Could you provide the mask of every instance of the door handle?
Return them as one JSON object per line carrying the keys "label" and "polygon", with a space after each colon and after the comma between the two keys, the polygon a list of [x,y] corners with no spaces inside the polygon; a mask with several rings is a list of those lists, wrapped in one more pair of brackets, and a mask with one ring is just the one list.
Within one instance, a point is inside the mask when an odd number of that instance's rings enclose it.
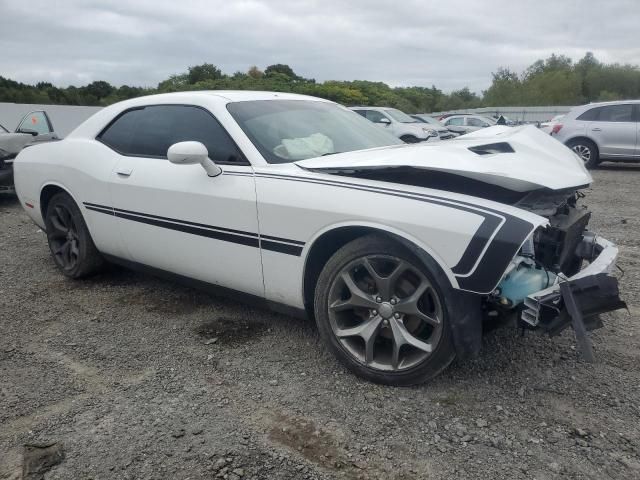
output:
{"label": "door handle", "polygon": [[133,170],[130,168],[118,168],[117,170],[116,168],[116,173],[120,176],[122,176],[126,177],[130,176]]}
{"label": "door handle", "polygon": [[602,129],[597,127],[595,128],[593,128],[592,131],[601,131]]}

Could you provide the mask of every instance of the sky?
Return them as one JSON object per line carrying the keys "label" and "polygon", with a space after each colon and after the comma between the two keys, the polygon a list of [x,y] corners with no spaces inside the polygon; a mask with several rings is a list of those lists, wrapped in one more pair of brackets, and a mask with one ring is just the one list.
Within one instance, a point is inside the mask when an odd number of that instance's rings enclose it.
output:
{"label": "sky", "polygon": [[208,62],[229,74],[257,65],[261,70],[272,63],[288,63],[298,75],[319,80],[380,80],[393,86],[435,86],[447,92],[466,86],[479,93],[490,85],[492,72],[503,66],[520,73],[534,61],[556,52],[577,60],[591,50],[600,61],[640,64],[640,0],[536,0],[486,0],[476,1],[454,0],[317,0],[83,0],[0,0],[0,76],[28,83],[47,81],[59,86],[80,85],[103,79],[115,85],[155,86],[170,75],[185,72],[189,66]]}

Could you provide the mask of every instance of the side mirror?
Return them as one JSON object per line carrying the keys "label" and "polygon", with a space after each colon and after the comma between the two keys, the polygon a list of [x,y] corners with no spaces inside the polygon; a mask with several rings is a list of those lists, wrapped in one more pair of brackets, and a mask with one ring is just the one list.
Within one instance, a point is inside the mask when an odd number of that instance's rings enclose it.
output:
{"label": "side mirror", "polygon": [[38,134],[39,133],[35,130],[29,129],[24,129],[24,128],[18,130],[17,133],[28,134],[32,135],[33,136],[37,136]]}
{"label": "side mirror", "polygon": [[376,123],[382,124],[385,125],[390,125],[391,123],[391,121],[387,118],[380,118]]}
{"label": "side mirror", "polygon": [[167,157],[170,162],[179,165],[183,165],[200,164],[211,178],[222,174],[222,169],[218,166],[209,158],[207,148],[202,143],[194,141],[186,141],[174,144],[170,146],[167,152]]}

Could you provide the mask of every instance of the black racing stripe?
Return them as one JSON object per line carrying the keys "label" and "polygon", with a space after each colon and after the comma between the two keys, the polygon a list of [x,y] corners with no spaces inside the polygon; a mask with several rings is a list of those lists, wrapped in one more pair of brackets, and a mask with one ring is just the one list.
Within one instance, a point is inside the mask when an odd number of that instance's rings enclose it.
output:
{"label": "black racing stripe", "polygon": [[156,219],[134,215],[116,211],[116,216],[120,218],[124,218],[129,220],[182,232],[200,236],[233,243],[255,247],[259,247],[259,241],[257,237],[253,236],[246,236],[204,228],[184,224],[174,223]]}
{"label": "black racing stripe", "polygon": [[532,231],[532,224],[516,217],[511,217],[500,229],[494,238],[475,271],[469,277],[457,277],[460,288],[481,293],[488,293],[495,288],[513,258],[518,252],[521,246]]}
{"label": "black racing stripe", "polygon": [[297,246],[291,245],[284,243],[280,243],[268,240],[261,239],[260,244],[263,249],[296,256],[300,256],[302,252],[302,246]]}
{"label": "black racing stripe", "polygon": [[174,222],[196,227],[213,229],[234,234],[238,234],[258,237],[257,233],[249,232],[204,224],[183,220],[149,214],[127,210],[116,208],[113,209],[119,217],[120,213],[140,216],[155,219]]}
{"label": "black racing stripe", "polygon": [[492,216],[487,216],[480,226],[457,264],[452,268],[452,272],[456,275],[464,274],[471,271],[486,245],[502,221],[498,217]]}
{"label": "black racing stripe", "polygon": [[183,220],[168,217],[164,217],[145,213],[122,209],[84,202],[85,205],[89,205],[100,208],[114,210],[117,216],[122,216],[120,213],[133,215],[155,219],[163,221],[169,221],[196,227],[203,228],[213,229],[225,232],[236,234],[252,236],[257,238],[258,234],[255,233],[215,226]]}
{"label": "black racing stripe", "polygon": [[377,187],[371,187],[343,182],[325,181],[322,179],[308,179],[304,177],[298,177],[279,175],[272,177],[271,174],[256,174],[265,178],[270,178],[283,179],[323,185],[336,186],[343,188],[379,193],[387,195],[415,200],[464,211],[478,215],[483,217],[483,221],[466,248],[459,262],[452,269],[454,275],[462,275],[470,272],[490,240],[497,227],[502,221],[502,217],[497,214],[488,213],[478,209],[452,203],[445,201],[441,201],[439,197],[434,197],[421,194],[416,194],[386,189],[382,191],[377,190]]}
{"label": "black racing stripe", "polygon": [[88,210],[98,211],[97,212],[113,215],[115,215],[112,209],[100,207],[88,206],[86,203],[85,206]]}
{"label": "black racing stripe", "polygon": [[298,241],[296,240],[292,240],[280,237],[271,236],[263,234],[259,236],[263,239],[274,240],[272,241],[288,243],[295,245],[304,246],[305,242]]}
{"label": "black racing stripe", "polygon": [[[469,203],[456,200],[450,201],[446,198],[417,193],[408,194],[402,191],[383,187],[370,187],[346,182],[276,174],[267,174],[257,173],[256,176],[320,184],[358,190],[367,191],[423,201],[465,211],[483,216],[484,220],[471,241],[457,265],[453,267],[458,273],[454,273],[458,281],[460,288],[480,293],[488,293],[494,289],[510,262],[533,229],[533,224],[512,215],[489,208],[479,207]],[[463,277],[461,272],[469,265],[473,266],[481,254],[494,231],[501,221],[501,217],[505,217],[505,222],[496,234],[486,250],[479,265],[471,275]],[[485,225],[488,221],[494,225]],[[458,267],[461,263],[465,264]]]}
{"label": "black racing stripe", "polygon": [[396,194],[405,195],[409,194],[413,197],[418,197],[432,199],[435,201],[442,201],[449,205],[458,205],[468,207],[479,214],[483,211],[490,212],[499,216],[507,216],[509,215],[489,207],[480,206],[467,202],[459,200],[455,200],[445,197],[435,195],[416,192],[408,192],[404,190],[395,189],[387,187],[364,185],[331,179],[319,178],[302,177],[291,175],[276,174],[268,173],[258,173],[254,176],[269,178],[277,178],[293,180],[306,181],[317,183],[322,183],[348,187],[355,187],[361,189],[365,189],[382,193],[388,192]]}
{"label": "black racing stripe", "polygon": [[[260,236],[255,233],[191,222],[115,208],[107,206],[84,202],[85,207],[90,210],[115,216],[129,220],[160,227],[238,244],[256,247],[260,247]],[[291,255],[300,256],[305,242],[278,237],[262,236],[269,240],[262,240],[262,248],[273,251]]]}
{"label": "black racing stripe", "polygon": [[91,207],[100,208],[112,210],[112,207],[110,206],[103,205],[86,202],[83,202],[84,205],[88,207]]}

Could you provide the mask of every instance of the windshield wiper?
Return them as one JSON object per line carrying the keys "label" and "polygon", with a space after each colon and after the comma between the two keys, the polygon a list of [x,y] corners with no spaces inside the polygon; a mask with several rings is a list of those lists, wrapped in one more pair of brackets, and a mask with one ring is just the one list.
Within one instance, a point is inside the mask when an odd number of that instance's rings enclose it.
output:
{"label": "windshield wiper", "polygon": [[328,152],[323,154],[320,156],[325,156],[337,154],[341,153],[345,153],[343,152]]}

